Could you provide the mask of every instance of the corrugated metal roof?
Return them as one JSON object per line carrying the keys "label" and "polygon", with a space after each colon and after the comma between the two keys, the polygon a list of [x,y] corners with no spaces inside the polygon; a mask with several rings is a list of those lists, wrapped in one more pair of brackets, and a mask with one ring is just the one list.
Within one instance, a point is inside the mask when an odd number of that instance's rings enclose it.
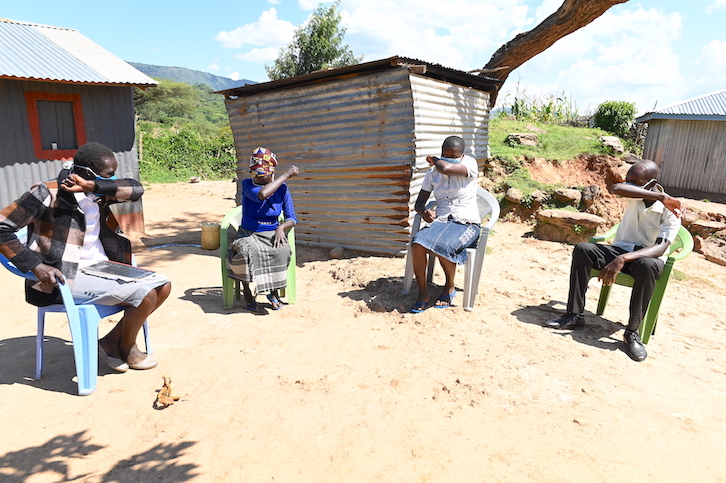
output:
{"label": "corrugated metal roof", "polygon": [[636,119],[636,122],[645,122],[656,119],[706,120],[726,120],[726,89],[718,91],[680,102],[646,114]]}
{"label": "corrugated metal roof", "polygon": [[230,97],[250,96],[260,93],[315,84],[323,81],[328,82],[340,78],[371,73],[398,68],[407,68],[410,72],[434,79],[466,87],[489,92],[493,91],[504,81],[480,75],[472,75],[466,72],[441,66],[437,64],[409,58],[395,56],[388,58],[354,65],[336,69],[322,70],[303,75],[267,82],[247,85],[219,91],[217,93]]}
{"label": "corrugated metal roof", "polygon": [[158,83],[73,29],[0,19],[0,77],[16,79],[71,83],[150,86]]}

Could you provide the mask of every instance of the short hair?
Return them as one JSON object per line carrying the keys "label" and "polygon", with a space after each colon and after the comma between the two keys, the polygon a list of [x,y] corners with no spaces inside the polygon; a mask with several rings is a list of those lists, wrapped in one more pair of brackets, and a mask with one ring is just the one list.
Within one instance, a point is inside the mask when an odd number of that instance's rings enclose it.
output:
{"label": "short hair", "polygon": [[105,160],[109,158],[115,160],[115,157],[113,151],[104,145],[96,142],[91,142],[81,146],[76,152],[74,156],[74,164],[87,167],[98,173],[105,167]]}
{"label": "short hair", "polygon": [[657,163],[651,160],[647,159],[643,159],[632,165],[631,169],[640,176],[649,178],[654,179],[658,179],[660,172],[660,168]]}
{"label": "short hair", "polygon": [[442,144],[442,149],[455,149],[459,151],[463,154],[465,147],[465,142],[461,137],[457,136],[448,136]]}

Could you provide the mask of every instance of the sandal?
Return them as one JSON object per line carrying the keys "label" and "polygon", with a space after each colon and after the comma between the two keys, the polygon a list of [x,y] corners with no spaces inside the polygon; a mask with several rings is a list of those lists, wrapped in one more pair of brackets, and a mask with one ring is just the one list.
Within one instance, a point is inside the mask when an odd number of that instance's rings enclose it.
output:
{"label": "sandal", "polygon": [[251,312],[255,313],[259,313],[259,310],[256,301],[255,302],[251,302],[246,304],[245,309]]}
{"label": "sandal", "polygon": [[[434,308],[441,309],[451,307],[453,303],[453,300],[457,292],[455,290],[453,293],[446,295],[441,296],[437,299],[437,303]],[[443,304],[439,305],[439,303],[440,302]]]}
{"label": "sandal", "polygon": [[282,308],[284,304],[283,303],[276,295],[272,294],[267,294],[267,298],[271,305],[272,310],[278,310]]}
{"label": "sandal", "polygon": [[416,302],[410,310],[410,313],[414,313],[416,314],[421,313],[430,307],[427,300],[427,302]]}

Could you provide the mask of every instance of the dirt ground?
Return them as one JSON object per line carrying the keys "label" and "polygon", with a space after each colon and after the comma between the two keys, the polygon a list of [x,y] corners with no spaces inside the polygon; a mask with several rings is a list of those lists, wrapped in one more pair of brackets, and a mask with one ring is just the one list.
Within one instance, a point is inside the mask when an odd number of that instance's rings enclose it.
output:
{"label": "dirt ground", "polygon": [[[530,225],[500,221],[490,239],[475,309],[466,313],[461,307],[406,314],[416,294],[401,295],[404,259],[364,256],[329,259],[328,251],[298,247],[298,303],[258,316],[243,310],[240,302],[231,310],[222,309],[219,252],[192,246],[166,246],[137,252],[138,264],[167,274],[173,282],[172,296],[149,321],[157,369],[116,374],[102,364],[95,394],[77,397],[69,330],[62,315],[49,315],[43,380],[34,381],[35,309],[24,302],[20,279],[1,270],[3,316],[0,332],[0,481],[7,482],[331,482],[479,482],[726,481],[726,317],[726,269],[695,253],[675,266],[683,275],[671,281],[646,361],[632,362],[623,351],[622,334],[630,291],[616,286],[604,317],[588,314],[586,329],[574,333],[546,330],[539,325],[565,308],[571,246],[529,238]],[[201,222],[216,221],[233,205],[234,185],[226,181],[152,186],[145,195],[146,245],[200,243]],[[152,408],[164,374],[170,375],[180,401],[163,411]],[[588,309],[594,311],[599,286],[594,280],[588,293]],[[444,279],[438,268],[434,280],[437,291]],[[114,322],[102,321],[100,331],[104,334]]]}

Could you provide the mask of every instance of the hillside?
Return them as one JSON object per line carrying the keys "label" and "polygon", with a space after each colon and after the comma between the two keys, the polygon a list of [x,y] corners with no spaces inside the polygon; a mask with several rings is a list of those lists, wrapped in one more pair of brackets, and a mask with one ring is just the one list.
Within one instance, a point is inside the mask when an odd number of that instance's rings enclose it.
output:
{"label": "hillside", "polygon": [[163,66],[154,65],[132,62],[127,62],[132,66],[147,75],[154,78],[161,79],[166,79],[191,85],[202,84],[209,86],[214,91],[221,90],[248,84],[255,84],[255,81],[244,79],[240,79],[236,81],[229,78],[215,75],[209,73],[181,67]]}

